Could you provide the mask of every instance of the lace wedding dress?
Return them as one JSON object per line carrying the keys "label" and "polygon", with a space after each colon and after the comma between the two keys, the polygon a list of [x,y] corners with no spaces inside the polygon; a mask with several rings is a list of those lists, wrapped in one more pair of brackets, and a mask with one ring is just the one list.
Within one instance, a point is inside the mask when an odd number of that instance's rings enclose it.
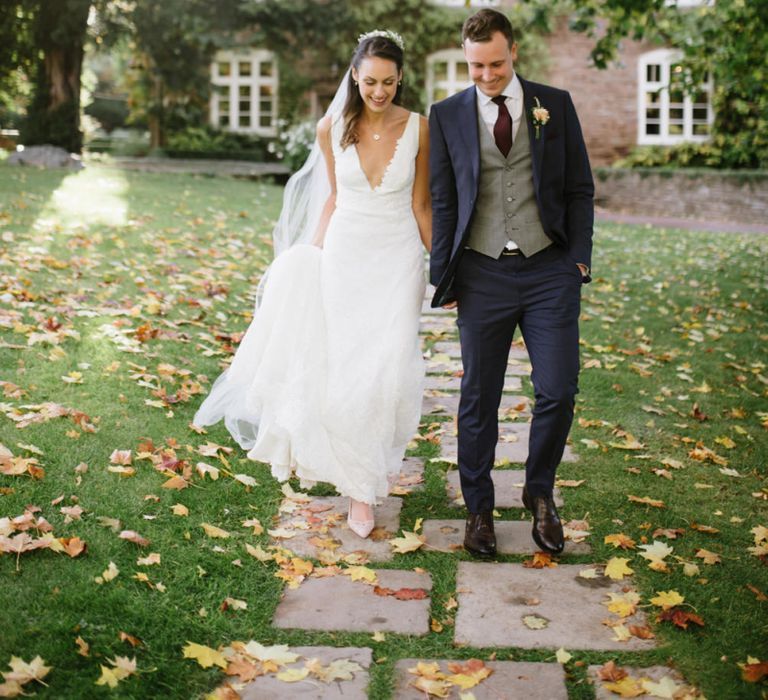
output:
{"label": "lace wedding dress", "polygon": [[372,504],[389,494],[388,476],[399,473],[406,446],[416,433],[420,417],[424,370],[418,337],[419,318],[425,283],[423,250],[412,206],[412,191],[419,140],[419,116],[411,113],[381,182],[373,187],[363,172],[355,145],[339,147],[343,123],[337,116],[333,121],[332,134],[337,189],[336,208],[329,223],[323,248],[297,244],[277,257],[268,273],[263,298],[228,370],[220,376],[194,418],[196,425],[210,425],[224,418],[230,432],[252,459],[270,464],[274,476],[282,481],[294,473],[304,481],[332,483],[340,494]]}

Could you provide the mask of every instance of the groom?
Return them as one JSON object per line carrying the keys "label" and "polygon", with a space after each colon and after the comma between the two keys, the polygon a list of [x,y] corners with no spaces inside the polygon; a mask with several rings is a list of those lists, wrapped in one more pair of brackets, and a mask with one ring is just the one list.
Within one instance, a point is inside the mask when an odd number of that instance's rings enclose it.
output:
{"label": "groom", "polygon": [[475,86],[432,106],[429,120],[433,235],[430,268],[431,282],[437,287],[431,306],[458,307],[458,321],[464,370],[458,418],[458,462],[463,496],[468,510],[464,546],[472,556],[491,557],[497,553],[493,522],[494,488],[491,476],[498,436],[498,413],[510,347],[516,327],[520,327],[531,361],[535,398],[522,502],[533,515],[533,539],[542,550],[558,554],[564,547],[563,529],[553,499],[555,475],[572,422],[579,367],[578,328],[581,283],[589,281],[593,226],[593,180],[577,115],[568,92],[521,79],[513,70],[518,51],[510,21],[500,12],[484,8],[466,20],[462,32],[464,52]]}

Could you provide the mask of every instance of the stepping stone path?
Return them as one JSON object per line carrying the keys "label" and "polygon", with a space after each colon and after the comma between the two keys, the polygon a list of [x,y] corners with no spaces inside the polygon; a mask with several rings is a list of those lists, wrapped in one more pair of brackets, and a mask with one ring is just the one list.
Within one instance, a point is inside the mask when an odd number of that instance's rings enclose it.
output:
{"label": "stepping stone path", "polygon": [[[640,652],[654,648],[655,639],[647,639],[644,612],[636,611],[623,619],[609,610],[606,604],[632,590],[631,577],[617,582],[603,575],[603,564],[574,563],[573,556],[583,562],[590,552],[587,534],[578,523],[566,524],[567,547],[558,562],[539,557],[531,537],[530,516],[522,509],[521,498],[531,414],[529,360],[521,343],[511,347],[502,406],[497,461],[517,467],[493,470],[497,509],[513,509],[495,521],[500,556],[536,556],[523,563],[471,561],[463,551],[464,519],[427,519],[422,523],[423,551],[457,559],[456,591],[451,596],[456,608],[453,630],[454,644],[463,647],[462,659],[402,659],[395,662],[394,700],[424,699],[427,693],[418,686],[428,678],[443,686],[443,697],[459,699],[462,689],[449,678],[467,668],[479,668],[483,679],[469,690],[475,699],[568,700],[564,666],[554,662],[472,661],[465,651],[477,648],[476,657],[488,658],[494,647],[550,650],[552,655],[559,648],[605,652],[605,662],[618,652]],[[318,562],[311,574],[289,578],[272,620],[275,628],[333,632],[390,633],[421,637],[431,634],[430,616],[432,581],[429,571],[409,565],[408,555],[393,557],[392,537],[400,537],[401,498],[423,485],[423,459],[407,458],[389,497],[376,510],[377,528],[369,539],[361,540],[346,525],[347,498],[292,495],[284,501],[273,529],[273,545]],[[428,368],[423,413],[427,421],[443,415],[440,454],[433,462],[456,462],[455,416],[458,409],[461,369],[455,312],[430,308],[428,296],[424,301],[421,331]],[[349,679],[326,684],[312,678],[288,685],[269,674],[237,687],[241,698],[365,698],[372,658],[371,648],[297,647],[294,651],[327,664],[336,659],[348,659],[360,665]],[[454,468],[445,475],[445,504],[460,505],[459,474]],[[672,672],[662,667],[630,670],[633,675],[671,683]],[[599,665],[588,669],[598,699],[618,697],[604,688],[597,675]],[[375,562],[398,562],[403,568],[373,569]],[[577,456],[567,447],[563,462],[577,462]],[[555,502],[567,508],[558,490]],[[526,376],[526,396],[520,393]]]}
{"label": "stepping stone path", "polygon": [[[668,666],[655,666],[644,668],[628,667],[621,667],[631,677],[640,681],[645,680],[666,685],[669,694],[660,696],[647,693],[632,696],[641,700],[662,697],[673,697],[674,693],[681,691],[688,686],[680,673]],[[601,680],[598,674],[601,666],[588,666],[588,676],[594,685],[596,700],[615,700],[620,697],[604,686],[606,682]],[[676,685],[678,690],[673,690]]]}
{"label": "stepping stone path", "polygon": [[377,587],[366,580],[353,581],[351,576],[335,576],[323,578],[308,578],[297,588],[287,590],[277,608],[273,621],[274,626],[281,628],[299,628],[307,630],[341,630],[372,633],[378,631],[410,635],[425,635],[430,631],[429,612],[430,601],[428,595],[420,599],[402,600],[391,594],[380,594],[376,589],[392,591],[413,590],[430,591],[432,584],[429,573],[403,570],[375,569]]}
{"label": "stepping stone path", "polygon": [[293,683],[288,690],[285,682],[277,678],[275,673],[260,676],[246,685],[239,692],[240,700],[285,700],[288,696],[293,700],[367,700],[367,687],[369,680],[368,670],[372,660],[372,651],[367,648],[341,648],[320,646],[314,647],[291,647],[292,652],[299,654],[301,658],[293,663],[287,664],[280,670],[303,669],[308,660],[317,659],[324,667],[339,659],[356,663],[364,670],[354,674],[349,680],[339,679],[329,683],[320,682],[310,678],[303,682]]}
{"label": "stepping stone path", "polygon": [[[525,700],[530,699],[553,700],[568,700],[568,695],[565,683],[565,673],[560,665],[548,663],[520,662],[501,661],[503,662],[489,662],[485,665],[493,672],[487,679],[471,689],[475,700]],[[411,685],[418,676],[408,670],[415,667],[419,660],[415,659],[402,659],[395,666],[397,676],[394,700],[424,700],[425,694]],[[448,667],[449,660],[438,660],[442,673],[451,673]],[[447,697],[459,698],[458,691]]]}

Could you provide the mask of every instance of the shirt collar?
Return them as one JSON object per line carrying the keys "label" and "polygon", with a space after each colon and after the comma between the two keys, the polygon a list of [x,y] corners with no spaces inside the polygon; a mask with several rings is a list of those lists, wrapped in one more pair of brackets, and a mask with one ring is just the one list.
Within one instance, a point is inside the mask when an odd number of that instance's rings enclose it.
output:
{"label": "shirt collar", "polygon": [[[501,93],[506,99],[522,100],[523,96],[522,86],[516,73],[513,73],[513,77]],[[491,102],[492,98],[488,96],[480,90],[480,88],[476,86],[476,92],[478,101],[481,106],[487,105]]]}

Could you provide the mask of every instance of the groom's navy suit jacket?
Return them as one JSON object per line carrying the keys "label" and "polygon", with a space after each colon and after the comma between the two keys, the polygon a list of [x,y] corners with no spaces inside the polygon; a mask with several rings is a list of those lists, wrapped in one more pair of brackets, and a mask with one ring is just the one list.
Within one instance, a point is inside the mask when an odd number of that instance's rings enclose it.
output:
{"label": "groom's navy suit jacket", "polygon": [[[555,244],[567,250],[574,261],[591,267],[594,183],[580,126],[570,95],[565,91],[520,78],[524,96],[524,116],[527,120],[532,159],[534,188],[543,231]],[[480,152],[476,98],[476,87],[471,87],[432,106],[429,119],[430,135],[430,179],[433,214],[433,231],[430,264],[430,281],[437,288],[431,306],[436,307],[454,300],[452,282],[467,243],[480,181]],[[532,115],[536,102],[549,111],[549,121],[536,132]]]}

